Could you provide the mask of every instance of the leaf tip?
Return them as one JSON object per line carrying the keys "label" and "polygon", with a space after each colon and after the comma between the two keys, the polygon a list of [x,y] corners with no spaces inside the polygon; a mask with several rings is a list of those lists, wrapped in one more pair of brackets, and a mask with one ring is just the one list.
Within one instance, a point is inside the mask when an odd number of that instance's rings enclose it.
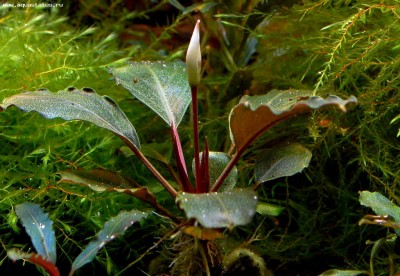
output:
{"label": "leaf tip", "polygon": [[351,95],[348,99],[344,100],[343,100],[336,96],[332,96],[332,95],[327,98],[327,101],[332,100],[332,102],[336,102],[339,109],[343,112],[347,112],[347,110],[346,106],[349,104],[355,104],[357,103],[357,99],[355,96]]}

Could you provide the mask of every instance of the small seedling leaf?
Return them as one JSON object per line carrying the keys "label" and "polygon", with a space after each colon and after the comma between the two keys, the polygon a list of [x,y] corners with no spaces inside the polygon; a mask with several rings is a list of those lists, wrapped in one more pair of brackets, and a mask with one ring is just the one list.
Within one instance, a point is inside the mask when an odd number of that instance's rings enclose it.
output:
{"label": "small seedling leaf", "polygon": [[66,90],[60,91],[57,93],[53,93],[45,89],[41,89],[34,92],[26,92],[6,98],[1,105],[1,108],[6,109],[10,106],[16,106],[25,111],[35,111],[48,119],[59,117],[65,120],[81,120],[90,122],[100,127],[107,129],[128,140],[139,149],[140,147],[139,139],[134,128],[129,120],[123,112],[113,100],[106,96],[100,96],[93,90],[89,88],[78,89],[71,87]]}
{"label": "small seedling leaf", "polygon": [[303,90],[288,90],[286,91],[272,90],[268,94],[259,96],[245,96],[241,99],[240,103],[233,108],[230,114],[229,119],[231,138],[233,142],[238,150],[243,150],[249,146],[257,137],[273,126],[282,121],[291,117],[327,106],[338,106],[342,111],[346,111],[347,104],[356,102],[356,98],[352,96],[346,100],[344,100],[336,96],[329,96],[325,99],[317,96],[311,96],[313,91]]}
{"label": "small seedling leaf", "polygon": [[123,67],[110,69],[110,73],[115,77],[116,84],[122,84],[123,87],[130,91],[132,95],[145,104],[156,113],[171,126],[178,126],[187,108],[191,101],[191,94],[186,71],[185,65],[182,61],[168,62],[153,62],[145,61],[143,62],[132,62]]}
{"label": "small seedling leaf", "polygon": [[103,230],[100,231],[97,236],[96,239],[89,243],[88,245],[75,260],[72,265],[70,275],[72,275],[75,271],[93,260],[99,250],[106,244],[125,232],[125,230],[129,227],[134,223],[139,221],[147,217],[147,213],[136,210],[129,211],[124,211],[120,212],[117,216],[112,218],[105,223]]}
{"label": "small seedling leaf", "polygon": [[23,260],[40,266],[48,272],[50,276],[59,276],[60,274],[58,269],[53,262],[49,261],[48,259],[44,259],[43,256],[35,253],[28,253],[15,248],[10,249],[6,252],[8,256],[12,261]]}
{"label": "small seedling leaf", "polygon": [[226,192],[210,193],[196,194],[182,193],[178,194],[176,200],[180,207],[185,211],[187,218],[195,218],[203,227],[210,228],[222,228],[227,227],[231,228],[235,226],[244,225],[250,222],[256,211],[257,199],[256,193],[254,191],[246,189],[239,189]]}
{"label": "small seedling leaf", "polygon": [[279,216],[280,214],[285,208],[283,207],[268,203],[264,202],[258,202],[256,209],[257,213],[261,214],[259,215],[275,216]]}
{"label": "small seedling leaf", "polygon": [[30,237],[33,245],[37,253],[46,259],[55,264],[56,260],[56,245],[55,234],[52,226],[53,223],[48,216],[48,214],[44,213],[41,207],[35,203],[27,202],[23,203],[15,206],[15,210],[18,217],[21,221],[26,231]]}
{"label": "small seedling leaf", "polygon": [[255,179],[257,183],[261,183],[282,177],[291,176],[301,171],[308,166],[312,156],[312,153],[308,149],[297,143],[285,143],[263,151],[259,156],[255,166]]}
{"label": "small seedling leaf", "polygon": [[[215,183],[215,182],[223,171],[231,159],[229,155],[223,152],[214,152],[210,151],[209,154],[209,165],[210,179],[210,183]],[[231,190],[236,186],[238,176],[238,172],[236,166],[234,167],[227,177],[219,190],[222,192]],[[192,171],[195,176],[195,163],[193,158],[192,165]],[[200,160],[202,155],[200,154]]]}

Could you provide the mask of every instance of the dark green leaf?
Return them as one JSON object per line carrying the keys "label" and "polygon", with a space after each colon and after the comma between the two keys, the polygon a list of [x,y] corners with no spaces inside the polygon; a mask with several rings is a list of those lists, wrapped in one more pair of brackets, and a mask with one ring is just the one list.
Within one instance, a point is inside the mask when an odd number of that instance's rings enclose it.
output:
{"label": "dark green leaf", "polygon": [[257,197],[254,191],[245,189],[228,191],[226,192],[199,194],[179,193],[175,201],[180,205],[178,206],[185,211],[187,218],[194,218],[198,220],[201,225],[207,228],[220,228],[227,227],[231,228],[240,225],[244,225],[250,222],[256,210],[257,201]]}
{"label": "dark green leaf", "polygon": [[271,127],[284,120],[302,113],[305,113],[326,106],[338,106],[342,111],[346,111],[347,104],[356,102],[356,98],[352,96],[348,99],[344,100],[336,96],[330,96],[325,99],[315,96],[311,96],[313,91],[303,90],[291,90],[285,91],[271,90],[268,94],[260,96],[244,96],[238,105],[233,108],[230,114],[229,119],[231,138],[238,150],[243,150],[260,135]]}
{"label": "dark green leaf", "polygon": [[134,223],[143,219],[147,217],[147,213],[135,210],[128,211],[124,211],[120,212],[117,216],[112,218],[105,223],[103,229],[98,234],[96,239],[88,244],[88,245],[84,250],[75,260],[72,265],[70,276],[75,271],[93,260],[99,250],[107,243],[114,239],[118,236],[124,233],[124,231]]}
{"label": "dark green leaf", "polygon": [[67,90],[56,93],[51,93],[50,91],[42,89],[35,92],[27,92],[15,95],[5,99],[1,105],[4,110],[13,105],[25,111],[35,111],[47,118],[54,118],[59,117],[68,120],[81,120],[90,122],[98,126],[109,130],[120,136],[124,137],[138,148],[140,148],[139,140],[135,130],[130,121],[114,101],[106,96],[101,96],[95,93],[95,91],[89,88],[83,88],[81,91],[72,87]]}
{"label": "dark green leaf", "polygon": [[60,172],[61,177],[60,182],[64,182],[78,184],[86,186],[95,191],[98,192],[112,191],[124,193],[138,198],[146,202],[154,204],[156,203],[156,199],[154,195],[145,187],[141,187],[136,183],[132,180],[117,173],[112,172],[99,169],[94,169],[89,171],[81,170],[68,170]]}
{"label": "dark green leaf", "polygon": [[117,173],[112,172],[100,169],[95,169],[87,171],[80,169],[75,170],[68,170],[60,172],[61,177],[60,182],[70,182],[85,185],[93,190],[98,192],[102,192],[111,189],[128,189],[137,188],[139,184],[137,184],[132,180]]}
{"label": "dark green leaf", "polygon": [[290,143],[281,145],[283,144],[274,147],[270,149],[264,150],[259,156],[255,166],[255,179],[257,183],[261,183],[278,178],[287,176],[291,176],[301,171],[308,166],[312,156],[311,152],[308,149],[297,143]]}
{"label": "dark green leaf", "polygon": [[30,202],[26,202],[15,206],[15,210],[17,215],[21,221],[31,239],[35,249],[37,253],[54,264],[56,261],[56,249],[55,234],[52,226],[53,222],[49,219],[48,214],[44,213],[42,209],[39,205]]}
{"label": "dark green leaf", "polygon": [[120,84],[127,89],[138,99],[145,104],[155,112],[171,126],[178,126],[191,100],[191,93],[187,78],[186,68],[184,63],[180,61],[170,62],[133,62],[123,67],[109,70],[114,76],[117,84]]}

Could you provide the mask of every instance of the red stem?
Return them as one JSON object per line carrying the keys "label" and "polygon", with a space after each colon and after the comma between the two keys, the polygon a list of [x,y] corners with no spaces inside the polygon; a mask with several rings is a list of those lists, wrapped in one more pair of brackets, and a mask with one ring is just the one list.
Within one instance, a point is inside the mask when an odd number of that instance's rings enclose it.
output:
{"label": "red stem", "polygon": [[32,263],[40,266],[44,269],[52,276],[60,276],[60,273],[58,269],[55,264],[50,261],[46,259],[42,256],[36,253],[32,253],[30,257],[31,258],[25,259],[28,261]]}
{"label": "red stem", "polygon": [[193,188],[188,177],[188,175],[182,147],[177,129],[174,125],[171,125],[171,134],[173,142],[174,152],[176,160],[179,176],[182,186],[182,191],[187,192],[193,192]]}
{"label": "red stem", "polygon": [[173,197],[174,198],[177,196],[177,192],[168,182],[160,173],[151,163],[136,146],[123,136],[119,136],[126,144],[142,162],[152,173],[156,178],[163,186]]}
{"label": "red stem", "polygon": [[198,92],[198,87],[196,86],[191,86],[192,103],[193,120],[193,124],[194,146],[194,155],[195,165],[196,185],[196,190],[201,190],[197,186],[202,184],[202,177],[200,169],[200,165],[199,146],[199,141],[198,120],[198,100],[197,96]]}
{"label": "red stem", "polygon": [[202,151],[201,166],[202,180],[201,187],[199,184],[198,190],[195,191],[198,193],[205,193],[209,192],[210,184],[209,162],[209,153],[208,142],[207,137],[205,141],[205,146],[203,152]]}
{"label": "red stem", "polygon": [[225,168],[212,187],[210,191],[211,192],[217,192],[232,169],[236,164],[239,160],[242,155],[245,151],[256,138],[270,128],[282,121],[294,115],[290,114],[289,115],[281,118],[270,124],[261,129],[257,132],[251,137],[247,139],[246,143],[239,148],[238,147],[237,151]]}

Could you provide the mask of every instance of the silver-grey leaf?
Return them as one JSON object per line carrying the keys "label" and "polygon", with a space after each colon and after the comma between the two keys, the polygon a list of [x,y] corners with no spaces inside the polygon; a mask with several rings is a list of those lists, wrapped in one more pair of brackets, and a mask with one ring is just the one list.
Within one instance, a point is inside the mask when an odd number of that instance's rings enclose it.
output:
{"label": "silver-grey leaf", "polygon": [[257,199],[256,193],[252,190],[246,189],[239,189],[226,192],[221,192],[197,194],[181,193],[176,197],[176,201],[183,210],[185,211],[187,218],[196,218],[202,226],[208,228],[222,228],[227,227],[231,228],[240,225],[244,225],[250,222],[256,211]]}
{"label": "silver-grey leaf", "polygon": [[255,179],[257,183],[261,183],[282,177],[291,176],[301,171],[308,166],[312,156],[312,154],[309,150],[298,143],[285,143],[263,151],[261,153],[259,156],[255,166]]}
{"label": "silver-grey leaf", "polygon": [[6,109],[10,106],[16,106],[25,111],[35,111],[47,118],[54,118],[59,117],[68,120],[81,120],[91,122],[98,126],[109,130],[127,139],[138,148],[140,148],[139,138],[132,124],[123,112],[113,100],[107,96],[99,96],[92,88],[84,88],[81,90],[71,87],[66,90],[60,91],[57,93],[53,93],[45,89],[41,89],[34,92],[27,92],[15,95],[5,99],[1,105],[1,108]]}
{"label": "silver-grey leaf", "polygon": [[122,86],[130,91],[132,95],[148,106],[170,125],[177,127],[181,121],[184,114],[191,101],[191,96],[190,87],[188,83],[185,64],[181,61],[167,62],[163,62],[159,61],[155,62],[143,61],[145,62],[132,62],[123,67],[110,69],[110,73],[114,75],[117,84],[122,84]]}

